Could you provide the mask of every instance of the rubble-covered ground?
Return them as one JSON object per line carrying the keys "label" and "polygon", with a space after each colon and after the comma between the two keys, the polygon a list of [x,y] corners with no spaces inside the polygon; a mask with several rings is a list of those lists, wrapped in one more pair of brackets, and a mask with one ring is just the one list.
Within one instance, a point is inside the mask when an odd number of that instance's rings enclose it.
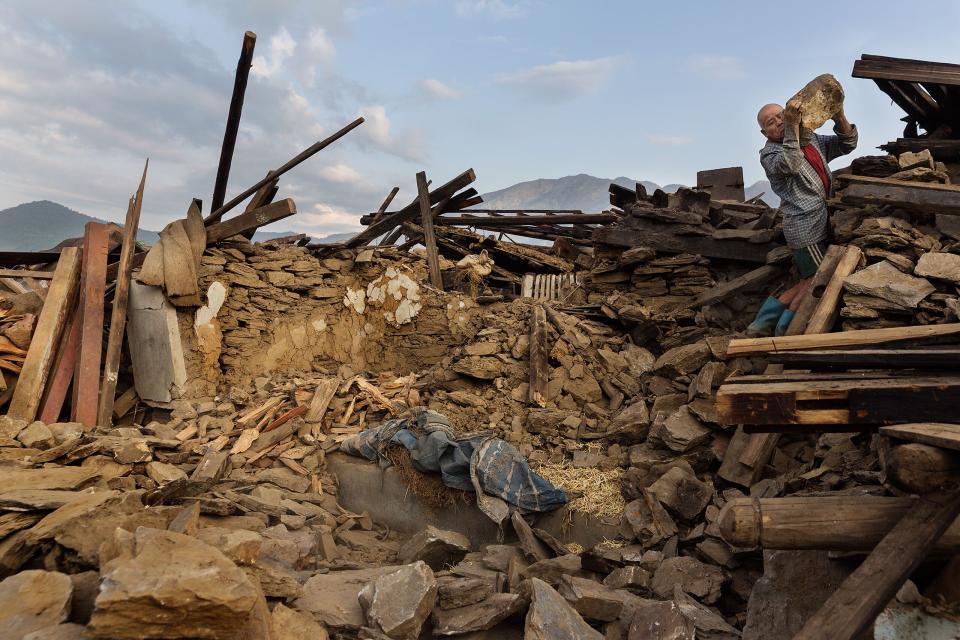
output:
{"label": "rubble-covered ground", "polygon": [[[477,638],[774,638],[814,610],[854,565],[816,552],[772,552],[732,547],[721,538],[718,513],[733,498],[796,495],[889,495],[875,436],[868,434],[784,435],[757,483],[738,487],[717,475],[734,427],[717,423],[715,391],[731,375],[764,372],[763,359],[726,358],[725,345],[749,320],[767,291],[741,293],[701,309],[682,304],[743,270],[695,255],[668,255],[641,248],[619,252],[603,249],[575,304],[518,299],[479,303],[468,291],[445,293],[429,288],[424,259],[392,248],[345,251],[319,259],[307,248],[277,240],[256,246],[237,238],[205,252],[199,273],[202,291],[222,285],[225,302],[211,314],[179,313],[189,377],[173,402],[132,412],[116,428],[85,431],[78,423],[31,423],[0,417],[0,622],[9,638],[415,638],[423,634]],[[424,525],[420,532],[398,533],[377,522],[376,506],[357,514],[340,505],[338,480],[325,461],[351,436],[419,405],[444,414],[459,434],[488,431],[514,445],[543,476],[571,493],[570,511],[617,528],[618,534],[591,548],[552,536],[515,513],[503,539],[476,548],[463,534]],[[837,241],[862,247],[867,263],[846,281],[841,315],[845,328],[956,321],[960,263],[960,233],[936,216],[850,207],[835,217]],[[549,372],[543,403],[530,403],[530,325],[535,306],[546,305]],[[949,605],[914,599],[951,616]],[[15,337],[23,326],[5,325]]]}

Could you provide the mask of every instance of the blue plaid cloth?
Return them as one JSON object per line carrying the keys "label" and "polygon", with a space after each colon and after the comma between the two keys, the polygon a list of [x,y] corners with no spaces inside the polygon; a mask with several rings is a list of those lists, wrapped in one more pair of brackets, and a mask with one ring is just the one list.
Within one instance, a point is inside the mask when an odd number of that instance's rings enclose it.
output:
{"label": "blue plaid cloth", "polygon": [[801,143],[794,136],[791,128],[786,126],[782,143],[768,141],[760,152],[761,163],[773,190],[781,199],[780,209],[783,215],[783,235],[792,249],[800,249],[826,240],[828,219],[826,201],[832,191],[833,179],[828,163],[836,158],[850,153],[856,148],[858,139],[857,130],[855,126],[849,135],[821,135],[804,131],[802,135],[810,137],[810,142],[820,154],[828,175],[830,190],[825,190],[823,183],[813,166],[808,162],[801,148]]}

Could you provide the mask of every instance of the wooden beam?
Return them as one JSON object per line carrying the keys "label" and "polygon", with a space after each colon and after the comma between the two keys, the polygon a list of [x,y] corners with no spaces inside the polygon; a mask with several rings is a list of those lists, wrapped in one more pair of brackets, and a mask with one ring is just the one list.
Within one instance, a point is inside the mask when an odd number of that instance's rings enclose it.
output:
{"label": "wooden beam", "polygon": [[809,618],[793,640],[854,640],[868,629],[882,609],[887,606],[898,590],[960,513],[960,492],[923,496],[877,545],[866,559],[840,586],[813,616]]}
{"label": "wooden beam", "polygon": [[844,247],[837,245],[829,245],[822,261],[803,296],[784,335],[799,335],[806,332],[810,320],[819,305],[824,291],[833,275],[837,265],[844,253]]}
{"label": "wooden beam", "polygon": [[734,339],[729,343],[726,355],[730,357],[745,355],[759,355],[781,351],[829,349],[869,345],[910,340],[920,340],[960,334],[960,323],[884,328],[858,330],[835,333],[774,337]]}
{"label": "wooden beam", "polygon": [[429,194],[425,172],[421,171],[416,174],[421,223],[423,231],[424,240],[431,283],[433,287],[441,291],[444,291],[437,250],[436,238],[434,230],[434,218],[432,214]]}
{"label": "wooden beam", "polygon": [[799,424],[815,425],[824,424],[873,425],[911,421],[947,421],[956,416],[956,407],[960,406],[960,376],[886,377],[822,380],[812,373],[810,379],[793,382],[758,382],[743,382],[733,377],[721,386],[716,395],[716,412],[722,424],[772,425]]}
{"label": "wooden beam", "polygon": [[215,210],[203,220],[205,225],[209,226],[220,221],[224,214],[235,207],[266,184],[279,177],[315,154],[341,138],[364,122],[364,118],[360,117],[329,137],[315,143],[290,160],[279,168],[270,172],[262,179],[228,202]]}
{"label": "wooden beam", "polygon": [[884,457],[884,468],[888,481],[898,488],[911,493],[921,495],[934,492],[960,488],[960,452],[929,445],[911,442],[892,446]]}
{"label": "wooden beam", "polygon": [[714,303],[738,292],[756,287],[784,274],[787,269],[778,265],[763,265],[743,275],[723,283],[719,283],[711,289],[699,295],[689,306],[694,309]]}
{"label": "wooden beam", "polygon": [[[801,550],[870,551],[904,517],[917,502],[917,498],[859,495],[818,495],[777,498],[736,498],[727,502],[717,519],[720,535],[730,545],[741,548],[761,547],[768,550]],[[945,551],[960,552],[960,519],[956,519],[934,549],[939,552]]]}
{"label": "wooden beam", "polygon": [[[372,224],[342,245],[330,245],[337,248],[355,248],[363,246],[405,222],[413,220],[420,212],[419,197],[399,211],[392,214],[386,215],[377,222]],[[473,169],[469,169],[463,173],[429,193],[429,201],[431,206],[445,199],[453,196],[458,191],[466,187],[477,179]]]}
{"label": "wooden beam", "polygon": [[789,365],[793,368],[821,370],[878,369],[887,369],[893,367],[904,369],[910,368],[927,369],[956,369],[960,358],[960,349],[951,348],[947,349],[878,349],[789,351],[773,353],[768,356],[770,362]]}
{"label": "wooden beam", "polygon": [[436,219],[437,224],[451,226],[474,226],[479,224],[496,227],[505,226],[542,226],[572,224],[578,225],[597,224],[610,224],[620,219],[618,215],[598,213],[599,214],[577,214],[522,216],[481,216],[477,215],[441,216]]}
{"label": "wooden beam", "polygon": [[77,289],[80,264],[80,250],[74,246],[62,249],[47,298],[42,310],[8,410],[8,415],[30,422],[36,418],[43,393],[54,357],[54,349],[59,344],[70,306],[74,300]]}
{"label": "wooden beam", "polygon": [[149,160],[147,160],[136,194],[130,200],[123,230],[121,254],[115,288],[106,352],[104,359],[103,377],[98,408],[97,424],[104,426],[111,426],[113,417],[113,410],[116,394],[123,340],[125,332],[133,256],[142,206],[145,183]]}
{"label": "wooden beam", "polygon": [[891,438],[960,451],[960,424],[938,423],[908,423],[904,424],[881,427],[880,433]]}
{"label": "wooden beam", "polygon": [[212,225],[207,228],[207,246],[225,239],[260,227],[293,215],[297,212],[296,205],[292,199],[287,198],[247,212],[221,223]]}
{"label": "wooden beam", "polygon": [[81,325],[81,308],[82,302],[76,301],[70,305],[68,322],[58,348],[56,358],[52,368],[52,373],[45,392],[39,411],[39,420],[48,424],[58,422],[66,397],[74,377],[79,348]]}
{"label": "wooden beam", "polygon": [[48,279],[52,279],[54,271],[41,271],[14,269],[0,269],[0,277],[5,278],[25,278]]}
{"label": "wooden beam", "polygon": [[241,51],[236,68],[234,85],[228,112],[221,152],[211,203],[211,210],[217,210],[223,205],[226,188],[233,157],[249,73],[252,64],[257,35],[250,31],[245,31]]}
{"label": "wooden beam", "polygon": [[529,335],[529,377],[528,404],[544,408],[548,403],[547,388],[549,382],[550,368],[548,362],[548,328],[545,308],[538,303],[531,308]]}
{"label": "wooden beam", "polygon": [[97,425],[98,394],[100,387],[100,367],[103,348],[104,310],[109,227],[105,224],[88,222],[85,229],[83,261],[81,276],[82,290],[82,305],[79,317],[80,327],[79,353],[74,386],[74,402],[71,408],[71,418],[88,429]]}
{"label": "wooden beam", "polygon": [[838,305],[842,291],[844,279],[853,273],[862,260],[862,252],[857,246],[849,245],[845,250],[830,278],[816,308],[812,314],[804,334],[820,334],[832,331],[838,314]]}
{"label": "wooden beam", "polygon": [[385,199],[378,210],[374,215],[372,222],[377,222],[381,218],[382,218],[387,209],[399,191],[399,186],[395,186],[390,192]]}

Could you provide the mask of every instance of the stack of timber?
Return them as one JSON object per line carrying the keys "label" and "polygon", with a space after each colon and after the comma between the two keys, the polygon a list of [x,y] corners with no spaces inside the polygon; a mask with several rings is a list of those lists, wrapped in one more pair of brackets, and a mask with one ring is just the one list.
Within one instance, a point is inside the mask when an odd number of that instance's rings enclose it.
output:
{"label": "stack of timber", "polygon": [[883,149],[893,154],[899,154],[905,151],[930,150],[936,159],[947,161],[960,161],[960,99],[957,94],[957,89],[960,85],[960,65],[864,54],[854,64],[852,77],[870,79],[906,113],[903,137],[882,145]]}

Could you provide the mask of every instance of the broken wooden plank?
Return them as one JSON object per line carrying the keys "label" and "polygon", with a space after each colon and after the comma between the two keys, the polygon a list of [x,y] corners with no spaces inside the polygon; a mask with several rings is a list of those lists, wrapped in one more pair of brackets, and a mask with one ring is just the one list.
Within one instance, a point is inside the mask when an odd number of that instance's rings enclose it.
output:
{"label": "broken wooden plank", "polygon": [[829,332],[833,329],[838,313],[838,304],[843,288],[843,280],[857,268],[862,258],[862,252],[858,247],[851,245],[846,247],[843,255],[838,262],[816,308],[810,317],[804,334],[817,334]]}
{"label": "broken wooden plank", "polygon": [[724,299],[738,292],[747,290],[765,283],[784,274],[787,269],[778,265],[764,265],[743,275],[723,283],[719,283],[714,287],[700,295],[689,305],[692,309],[702,307]]}
{"label": "broken wooden plank", "polygon": [[57,354],[52,369],[52,373],[43,397],[39,411],[39,420],[47,424],[58,422],[67,394],[71,387],[76,369],[76,363],[79,352],[80,333],[81,329],[80,316],[80,300],[70,307],[67,324],[57,349]]}
{"label": "broken wooden plank", "polygon": [[794,636],[794,640],[854,640],[868,629],[882,609],[887,606],[898,590],[960,513],[960,492],[923,496],[877,545],[863,563],[847,578],[814,615],[808,618],[801,630]]}
{"label": "broken wooden plank", "polygon": [[60,250],[54,251],[28,252],[22,252],[0,251],[0,267],[8,268],[23,265],[33,265],[53,263],[59,259],[60,255]]}
{"label": "broken wooden plank", "polygon": [[[468,226],[483,225],[489,227],[520,226],[545,226],[574,224],[579,225],[600,225],[613,223],[620,219],[620,216],[613,214],[598,213],[592,214],[529,215],[517,216],[464,215],[456,216],[440,216],[436,221],[437,225],[452,226]],[[470,210],[461,212],[465,214],[470,214]]]}
{"label": "broken wooden plank", "polygon": [[960,424],[940,423],[908,423],[881,427],[880,433],[891,438],[940,447],[960,451]]}
{"label": "broken wooden plank", "polygon": [[71,419],[90,429],[97,424],[98,395],[100,390],[100,366],[103,347],[104,308],[106,285],[106,275],[109,229],[105,223],[87,222],[85,232],[81,279],[82,287],[82,304],[79,317],[80,326],[79,347],[74,384],[74,400],[71,410]]}
{"label": "broken wooden plank", "polygon": [[841,258],[844,254],[844,247],[837,245],[830,245],[825,253],[824,258],[811,280],[807,289],[804,293],[785,334],[789,336],[807,333],[807,328],[811,318],[819,305],[824,291],[831,279]]}
{"label": "broken wooden plank", "polygon": [[442,276],[440,270],[434,226],[434,217],[432,213],[425,172],[421,171],[416,174],[416,180],[420,212],[420,217],[423,233],[430,279],[432,286],[440,291],[444,291]]}
{"label": "broken wooden plank", "polygon": [[140,400],[135,387],[132,386],[115,398],[113,413],[114,419],[119,419],[128,413]]}
{"label": "broken wooden plank", "polygon": [[98,408],[97,425],[108,426],[112,424],[112,416],[127,316],[133,255],[136,247],[136,236],[139,226],[145,182],[149,161],[147,159],[136,194],[130,200],[123,230],[121,254],[119,262],[119,268],[115,286],[111,318],[103,369],[103,377]]}
{"label": "broken wooden plank", "polygon": [[231,237],[235,236],[293,215],[297,212],[296,205],[292,199],[288,198],[247,212],[221,223],[210,225],[207,229],[207,246]]}
{"label": "broken wooden plank", "polygon": [[547,345],[548,327],[546,317],[546,312],[543,306],[538,304],[531,308],[529,337],[529,379],[528,400],[529,404],[541,407],[545,407],[547,403],[547,388],[549,381],[550,369],[548,361],[549,350]]}
{"label": "broken wooden plank", "polygon": [[787,351],[840,348],[912,340],[920,340],[960,334],[960,323],[858,330],[833,333],[775,337],[734,339],[729,344],[726,353],[727,357],[746,355],[758,355],[783,351]]}
{"label": "broken wooden plank", "polygon": [[11,417],[32,421],[36,418],[41,399],[55,354],[54,349],[59,344],[70,306],[74,300],[77,289],[80,264],[80,251],[75,246],[62,249],[47,299],[39,316],[37,324],[8,412]]}
{"label": "broken wooden plank", "polygon": [[[420,211],[419,197],[413,202],[397,212],[385,215],[377,222],[372,224],[366,229],[346,242],[342,246],[348,248],[354,248],[363,246],[405,222],[411,221]],[[447,198],[451,198],[458,191],[466,187],[477,178],[472,168],[468,170],[429,193],[429,201],[432,206]]]}
{"label": "broken wooden plank", "polygon": [[[336,393],[342,381],[338,378],[330,378],[322,381],[318,384],[310,403],[308,411],[304,418],[305,422],[312,423],[321,423],[329,407],[329,405]],[[319,428],[318,426],[315,435],[319,435]]]}
{"label": "broken wooden plank", "polygon": [[364,118],[360,117],[327,138],[315,143],[277,169],[270,172],[262,179],[222,206],[213,211],[204,220],[205,226],[210,226],[220,221],[224,214],[238,205],[257,191],[266,184],[277,178],[341,138],[364,122]]}
{"label": "broken wooden plank", "polygon": [[384,200],[378,210],[375,214],[372,222],[376,222],[383,217],[387,209],[399,191],[399,186],[395,186],[390,192]]}

